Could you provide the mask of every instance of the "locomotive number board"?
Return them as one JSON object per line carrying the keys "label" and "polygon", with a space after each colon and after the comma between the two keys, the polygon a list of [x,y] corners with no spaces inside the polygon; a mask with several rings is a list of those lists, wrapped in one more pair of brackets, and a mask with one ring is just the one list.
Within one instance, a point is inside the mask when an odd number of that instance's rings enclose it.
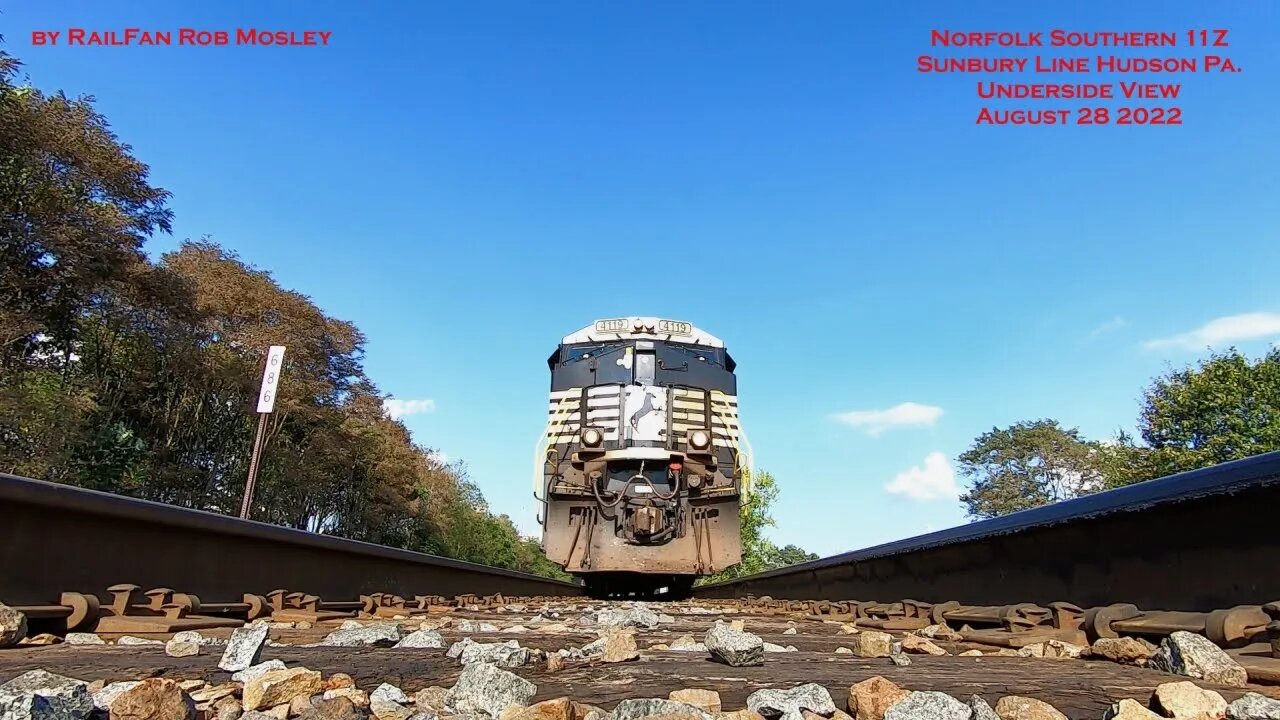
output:
{"label": "locomotive number board", "polygon": [[[661,319],[657,321],[655,330],[656,334],[675,335],[693,335],[693,326],[687,322]],[[595,331],[605,333],[625,333],[632,329],[631,320],[623,318],[617,319],[599,320],[595,322]]]}

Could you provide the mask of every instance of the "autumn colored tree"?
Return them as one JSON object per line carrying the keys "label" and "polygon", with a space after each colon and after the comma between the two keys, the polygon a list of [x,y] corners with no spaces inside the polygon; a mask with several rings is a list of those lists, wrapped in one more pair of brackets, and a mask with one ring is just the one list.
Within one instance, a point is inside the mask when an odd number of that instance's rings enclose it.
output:
{"label": "autumn colored tree", "polygon": [[281,287],[269,274],[209,241],[189,242],[152,263],[141,250],[148,237],[171,229],[167,192],[148,183],[148,169],[113,133],[90,99],[48,95],[17,81],[18,62],[0,52],[0,470],[226,514],[239,511],[255,420],[254,405],[265,351],[273,343],[288,346],[283,382],[267,428],[267,444],[251,515],[257,520],[563,578],[533,541],[520,537],[509,518],[493,515],[461,465],[445,466],[383,410],[384,395],[362,369],[365,338],[353,324],[329,316],[306,296]]}

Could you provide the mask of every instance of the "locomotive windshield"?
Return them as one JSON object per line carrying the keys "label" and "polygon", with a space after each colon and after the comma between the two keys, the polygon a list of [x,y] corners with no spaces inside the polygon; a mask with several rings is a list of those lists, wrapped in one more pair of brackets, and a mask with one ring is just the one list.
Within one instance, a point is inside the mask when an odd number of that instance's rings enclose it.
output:
{"label": "locomotive windshield", "polygon": [[692,386],[729,393],[736,393],[736,382],[733,374],[736,364],[723,348],[703,347],[671,342],[641,340],[610,343],[579,344],[562,346],[547,359],[552,377],[552,391],[606,384],[639,384],[662,386]]}

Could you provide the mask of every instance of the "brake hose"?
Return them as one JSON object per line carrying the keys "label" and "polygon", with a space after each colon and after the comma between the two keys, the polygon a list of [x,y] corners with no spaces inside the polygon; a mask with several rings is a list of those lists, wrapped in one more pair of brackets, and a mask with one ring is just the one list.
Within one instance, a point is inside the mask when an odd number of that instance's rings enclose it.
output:
{"label": "brake hose", "polygon": [[638,478],[649,486],[652,496],[665,500],[673,500],[679,493],[678,478],[676,484],[671,492],[665,495],[656,490],[656,486],[648,478],[643,475],[644,469],[644,461],[641,461],[640,472],[630,478],[618,494],[617,500],[611,503],[606,503],[601,497],[596,483],[591,483],[592,490],[598,502],[606,509],[613,509],[625,499],[627,491]]}

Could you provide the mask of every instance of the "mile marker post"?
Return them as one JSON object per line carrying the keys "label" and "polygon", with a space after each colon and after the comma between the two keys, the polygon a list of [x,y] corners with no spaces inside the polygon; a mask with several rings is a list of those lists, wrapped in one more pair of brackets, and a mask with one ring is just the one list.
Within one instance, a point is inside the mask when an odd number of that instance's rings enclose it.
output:
{"label": "mile marker post", "polygon": [[256,410],[259,416],[242,504],[240,518],[248,520],[262,448],[264,443],[264,433],[267,416],[273,411],[277,387],[282,369],[285,346],[270,346],[268,354]]}

